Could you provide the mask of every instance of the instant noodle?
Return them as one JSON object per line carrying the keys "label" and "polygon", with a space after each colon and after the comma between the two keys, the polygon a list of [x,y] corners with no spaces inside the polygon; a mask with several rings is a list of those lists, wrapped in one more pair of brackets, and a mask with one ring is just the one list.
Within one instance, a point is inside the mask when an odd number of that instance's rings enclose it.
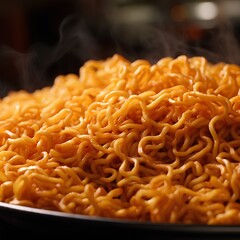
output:
{"label": "instant noodle", "polygon": [[198,223],[207,224],[240,224],[240,98],[239,94],[240,84],[240,66],[224,63],[212,64],[202,57],[194,57],[180,56],[174,59],[169,57],[161,59],[155,64],[142,59],[131,62],[116,53],[115,55],[104,60],[89,60],[80,69],[79,75],[73,74],[57,76],[53,85],[30,93],[23,90],[10,93],[0,101],[0,201],[15,204],[78,214],[143,221],[192,224]]}

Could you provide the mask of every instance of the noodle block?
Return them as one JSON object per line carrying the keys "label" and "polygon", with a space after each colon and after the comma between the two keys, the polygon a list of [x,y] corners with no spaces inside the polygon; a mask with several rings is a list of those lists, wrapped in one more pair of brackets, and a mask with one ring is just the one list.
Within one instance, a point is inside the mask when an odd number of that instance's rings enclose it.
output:
{"label": "noodle block", "polygon": [[189,57],[183,55],[175,58],[166,57],[153,64],[142,58],[131,62],[120,55],[116,54],[104,60],[88,60],[79,70],[79,74],[69,74],[57,76],[52,86],[38,89],[31,93],[24,90],[11,92],[0,100],[0,201],[12,204],[84,215],[163,223],[206,224],[240,224],[240,80],[240,66],[221,62],[214,65],[201,56]]}

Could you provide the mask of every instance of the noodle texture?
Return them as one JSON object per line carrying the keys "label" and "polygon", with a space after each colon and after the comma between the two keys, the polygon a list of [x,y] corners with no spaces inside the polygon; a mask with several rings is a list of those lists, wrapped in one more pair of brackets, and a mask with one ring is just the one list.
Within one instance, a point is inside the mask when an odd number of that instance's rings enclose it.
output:
{"label": "noodle texture", "polygon": [[116,54],[104,60],[88,60],[79,70],[79,75],[73,74],[60,75],[56,77],[53,85],[38,89],[31,93],[24,90],[10,92],[0,100],[0,202],[83,215],[161,223],[207,224],[240,224],[240,66],[220,62],[215,64],[209,62],[203,57],[188,57],[183,55],[175,58],[166,57],[153,64],[142,58],[131,62],[120,55]]}

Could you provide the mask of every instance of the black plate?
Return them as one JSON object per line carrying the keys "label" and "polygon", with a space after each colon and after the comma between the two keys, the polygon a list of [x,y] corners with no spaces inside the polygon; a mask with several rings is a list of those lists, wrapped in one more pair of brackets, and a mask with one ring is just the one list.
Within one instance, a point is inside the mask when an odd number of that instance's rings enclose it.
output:
{"label": "black plate", "polygon": [[117,239],[121,238],[130,239],[130,237],[141,239],[213,239],[240,239],[240,226],[220,226],[196,225],[174,224],[155,224],[148,222],[140,222],[97,217],[93,217],[60,212],[33,208],[4,203],[0,202],[0,219],[2,222],[2,231],[5,231],[5,235],[9,236],[14,233],[18,232],[19,237],[24,237],[26,240],[26,236],[32,237],[34,235],[41,236],[52,235],[56,237],[67,237],[80,235],[84,235],[90,238],[95,237],[103,239],[113,239],[114,235]]}

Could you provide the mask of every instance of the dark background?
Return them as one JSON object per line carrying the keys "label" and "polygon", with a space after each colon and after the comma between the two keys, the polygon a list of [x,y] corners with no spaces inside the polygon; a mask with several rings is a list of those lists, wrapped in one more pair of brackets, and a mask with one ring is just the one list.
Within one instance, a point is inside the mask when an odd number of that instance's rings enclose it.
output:
{"label": "dark background", "polygon": [[[236,0],[202,1],[193,0],[187,1],[168,0],[164,1],[150,0],[65,0],[24,0],[20,1],[0,0],[0,97],[6,96],[10,91],[24,89],[30,92],[45,86],[51,86],[56,76],[60,74],[74,73],[78,74],[80,66],[90,59],[104,59],[118,53],[132,61],[139,58],[147,59],[153,63],[165,56],[175,57],[183,53],[189,56],[201,55],[213,62],[225,61],[231,63],[240,64],[240,52],[239,48],[240,32],[240,1]],[[118,229],[109,235],[109,228],[99,232],[94,229],[85,229],[86,233],[90,233],[98,238],[112,239],[116,236],[122,238],[133,237],[140,239],[220,239],[239,239],[239,236],[218,235],[214,237],[210,235],[189,234],[185,237],[179,236],[173,237],[173,233],[163,233],[153,236],[146,232],[145,234],[132,232],[130,234]],[[0,228],[0,239],[14,239],[15,234],[22,239],[36,239],[50,236],[39,230],[35,231],[30,224],[26,226],[26,230],[4,221],[9,218],[14,221],[19,218],[10,218],[7,211],[6,215],[1,215]],[[73,238],[70,232],[64,235],[54,233],[53,237]],[[39,223],[40,229],[49,222],[46,220]],[[78,238],[84,235],[80,227]],[[30,223],[35,224],[34,220],[30,219]]]}
{"label": "dark background", "polygon": [[182,54],[190,56],[200,55],[206,57],[209,61],[216,62],[223,61],[231,63],[240,64],[239,40],[240,36],[239,28],[240,18],[240,1],[236,0],[202,1],[185,1],[169,0],[165,1],[149,0],[83,0],[37,0],[7,1],[1,0],[0,5],[0,97],[6,96],[10,91],[24,89],[30,92],[42,87],[52,85],[55,77],[60,74],[77,73],[84,62],[90,59],[104,59],[118,53],[132,61],[139,58],[144,58],[153,63],[165,56],[175,57]]}

